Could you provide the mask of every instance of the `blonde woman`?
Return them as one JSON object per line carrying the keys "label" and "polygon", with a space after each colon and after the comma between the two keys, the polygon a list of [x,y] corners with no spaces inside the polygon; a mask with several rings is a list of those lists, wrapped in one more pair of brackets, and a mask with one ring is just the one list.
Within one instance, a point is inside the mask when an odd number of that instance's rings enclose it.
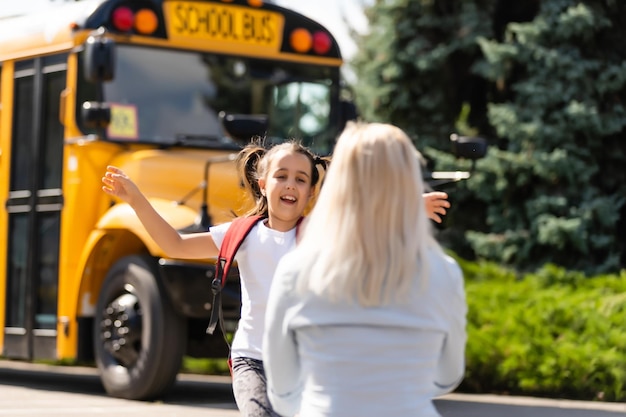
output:
{"label": "blonde woman", "polygon": [[318,417],[439,416],[431,398],[452,391],[464,376],[464,355],[466,339],[466,304],[462,273],[456,263],[444,253],[432,235],[422,194],[423,182],[415,147],[403,131],[391,125],[351,123],[338,140],[322,191],[309,219],[300,244],[280,261],[274,277],[267,306],[263,355],[269,398],[276,412],[283,416]]}

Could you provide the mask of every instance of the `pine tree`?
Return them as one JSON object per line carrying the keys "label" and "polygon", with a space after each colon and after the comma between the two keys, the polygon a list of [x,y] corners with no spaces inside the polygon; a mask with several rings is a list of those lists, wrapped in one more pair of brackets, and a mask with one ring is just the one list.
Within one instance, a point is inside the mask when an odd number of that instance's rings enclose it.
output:
{"label": "pine tree", "polygon": [[449,241],[455,250],[468,242],[474,255],[528,269],[550,262],[590,272],[615,270],[626,265],[626,135],[626,49],[618,45],[626,45],[626,4],[616,0],[541,0],[511,3],[506,0],[430,1],[378,0],[368,11],[372,32],[358,40],[362,49],[353,64],[359,81],[355,89],[364,117],[396,123],[420,139],[416,140],[438,167],[448,168],[454,161],[442,151],[446,132],[462,130],[490,138],[489,156],[479,162],[474,177],[451,192],[454,206],[448,222],[451,236],[464,234],[467,240]]}

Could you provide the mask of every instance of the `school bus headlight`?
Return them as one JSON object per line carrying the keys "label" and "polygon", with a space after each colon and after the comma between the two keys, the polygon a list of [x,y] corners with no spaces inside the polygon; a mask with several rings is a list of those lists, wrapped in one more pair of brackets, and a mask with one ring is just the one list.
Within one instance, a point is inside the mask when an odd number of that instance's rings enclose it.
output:
{"label": "school bus headlight", "polygon": [[293,49],[297,52],[304,53],[308,52],[311,48],[313,43],[313,38],[309,31],[303,28],[300,28],[293,31],[290,36],[290,44]]}
{"label": "school bus headlight", "polygon": [[112,12],[111,17],[111,23],[113,24],[114,28],[120,31],[126,32],[131,30],[133,26],[134,20],[134,14],[132,10],[128,7],[123,6],[117,8]]}
{"label": "school bus headlight", "polygon": [[136,31],[141,34],[145,35],[149,35],[155,32],[158,26],[158,19],[156,15],[153,10],[147,9],[140,9],[135,15],[135,19],[134,26]]}

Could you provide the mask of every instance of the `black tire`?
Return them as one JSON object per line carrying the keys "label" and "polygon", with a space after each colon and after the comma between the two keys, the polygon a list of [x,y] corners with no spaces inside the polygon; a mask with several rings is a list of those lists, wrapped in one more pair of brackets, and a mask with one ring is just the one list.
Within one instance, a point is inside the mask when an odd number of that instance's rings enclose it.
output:
{"label": "black tire", "polygon": [[128,256],[118,261],[107,274],[99,295],[94,322],[94,347],[95,357],[103,385],[108,394],[115,397],[137,400],[150,400],[163,394],[172,386],[181,367],[182,359],[186,347],[187,325],[185,319],[176,313],[172,307],[169,299],[157,281],[158,270],[154,259],[147,256]]}

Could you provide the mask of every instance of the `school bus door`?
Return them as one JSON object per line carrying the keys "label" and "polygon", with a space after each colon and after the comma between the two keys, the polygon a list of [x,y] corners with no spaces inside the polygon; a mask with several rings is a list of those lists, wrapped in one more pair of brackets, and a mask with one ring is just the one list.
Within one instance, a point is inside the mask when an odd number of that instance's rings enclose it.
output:
{"label": "school bus door", "polygon": [[15,62],[12,116],[9,191],[8,199],[4,203],[8,216],[7,254],[6,273],[7,283],[3,357],[23,359],[56,359],[56,344],[60,223],[62,202],[63,132],[59,117],[59,97],[66,84],[66,55],[58,55]]}

